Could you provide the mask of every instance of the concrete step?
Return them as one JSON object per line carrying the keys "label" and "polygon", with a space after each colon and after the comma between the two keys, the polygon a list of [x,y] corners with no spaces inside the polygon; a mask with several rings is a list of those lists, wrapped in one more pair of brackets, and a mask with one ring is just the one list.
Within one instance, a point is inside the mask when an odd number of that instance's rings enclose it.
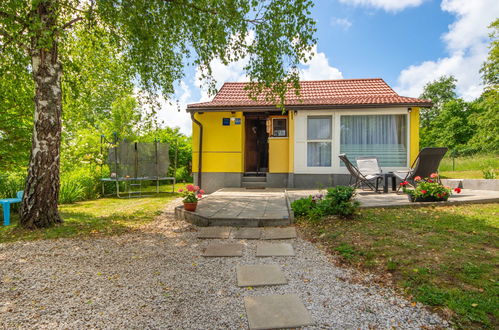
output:
{"label": "concrete step", "polygon": [[265,176],[243,176],[242,178],[242,182],[266,182],[267,180]]}
{"label": "concrete step", "polygon": [[262,177],[266,177],[266,172],[244,172],[243,175],[243,177],[248,177],[248,176],[252,177],[257,176]]}
{"label": "concrete step", "polygon": [[258,189],[262,189],[266,188],[267,184],[267,182],[243,182],[245,181],[241,182],[241,186],[244,188]]}

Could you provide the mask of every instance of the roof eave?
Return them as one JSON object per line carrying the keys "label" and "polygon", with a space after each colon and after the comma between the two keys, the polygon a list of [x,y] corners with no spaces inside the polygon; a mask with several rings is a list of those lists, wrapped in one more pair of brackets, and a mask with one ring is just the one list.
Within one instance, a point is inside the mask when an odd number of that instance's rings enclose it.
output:
{"label": "roof eave", "polygon": [[[429,102],[424,103],[408,102],[402,103],[387,103],[365,104],[340,104],[332,105],[328,104],[312,105],[289,105],[285,106],[285,110],[300,110],[323,109],[347,109],[358,108],[403,107],[431,107],[433,103]],[[221,106],[203,106],[199,107],[193,106],[188,106],[185,111],[190,113],[194,112],[218,112],[237,111],[254,112],[277,111],[281,109],[275,106],[251,106],[245,105]]]}

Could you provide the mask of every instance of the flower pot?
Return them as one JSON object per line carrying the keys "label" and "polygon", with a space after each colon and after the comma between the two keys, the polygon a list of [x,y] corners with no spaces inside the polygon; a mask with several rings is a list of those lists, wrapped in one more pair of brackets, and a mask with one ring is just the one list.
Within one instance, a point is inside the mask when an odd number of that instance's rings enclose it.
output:
{"label": "flower pot", "polygon": [[195,211],[197,207],[197,202],[191,203],[184,202],[183,204],[186,211],[195,212]]}
{"label": "flower pot", "polygon": [[414,202],[435,202],[446,201],[449,199],[447,198],[439,198],[432,196],[423,197],[419,197],[415,198],[414,196],[410,195],[408,195],[408,197],[409,201]]}

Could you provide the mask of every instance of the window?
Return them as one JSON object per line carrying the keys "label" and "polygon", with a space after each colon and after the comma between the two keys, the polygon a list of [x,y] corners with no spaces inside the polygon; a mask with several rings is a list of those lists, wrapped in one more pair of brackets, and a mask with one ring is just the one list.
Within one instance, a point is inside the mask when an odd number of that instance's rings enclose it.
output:
{"label": "window", "polygon": [[345,115],[340,117],[341,126],[340,153],[345,153],[353,161],[360,156],[377,156],[381,167],[403,167],[407,166],[407,126],[406,115]]}
{"label": "window", "polygon": [[272,121],[272,136],[275,137],[286,137],[287,135],[287,119],[285,118],[273,118]]}
{"label": "window", "polygon": [[307,167],[331,167],[332,129],[332,116],[309,116],[307,119]]}

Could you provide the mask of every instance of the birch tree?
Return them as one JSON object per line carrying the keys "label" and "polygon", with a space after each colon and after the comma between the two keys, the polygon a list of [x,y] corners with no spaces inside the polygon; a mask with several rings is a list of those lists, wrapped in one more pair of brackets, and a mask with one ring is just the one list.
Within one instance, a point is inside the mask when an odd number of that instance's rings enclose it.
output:
{"label": "birch tree", "polygon": [[286,89],[298,83],[298,63],[306,61],[314,43],[315,23],[310,17],[311,0],[51,0],[2,0],[0,4],[0,58],[8,55],[13,61],[13,70],[19,70],[19,64],[25,62],[21,67],[30,73],[33,81],[34,111],[32,146],[24,197],[22,202],[20,224],[27,228],[47,227],[63,221],[58,212],[59,175],[62,102],[61,76],[64,72],[64,65],[71,65],[72,58],[61,58],[60,54],[68,44],[72,29],[77,25],[84,25],[86,33],[98,35],[104,33],[111,39],[116,50],[122,54],[138,87],[152,94],[162,93],[166,98],[174,94],[174,84],[184,76],[184,66],[196,66],[202,69],[203,76],[214,90],[210,63],[217,58],[224,64],[246,57],[248,61],[245,70],[252,83],[252,96],[266,90],[265,96],[282,102]]}

